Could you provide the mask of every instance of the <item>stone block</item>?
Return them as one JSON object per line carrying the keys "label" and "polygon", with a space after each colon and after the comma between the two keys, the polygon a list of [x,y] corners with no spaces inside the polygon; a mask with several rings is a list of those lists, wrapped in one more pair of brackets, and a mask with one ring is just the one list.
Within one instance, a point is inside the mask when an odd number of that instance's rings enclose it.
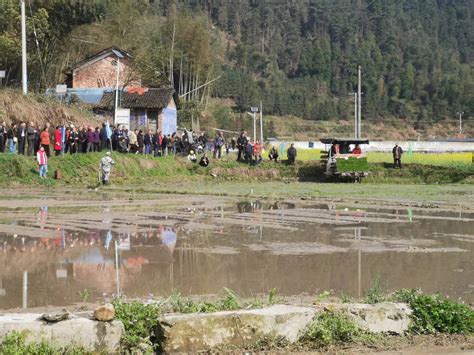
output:
{"label": "stone block", "polygon": [[342,310],[347,311],[361,327],[375,333],[387,333],[402,334],[408,331],[411,321],[410,316],[412,311],[407,304],[399,303],[383,302],[375,305],[365,304],[345,304],[337,306]]}
{"label": "stone block", "polygon": [[69,319],[55,323],[50,323],[40,320],[41,314],[7,314],[5,315],[0,315],[0,344],[9,333],[14,331],[26,333],[26,342],[35,342],[44,340],[55,346],[62,347],[76,345],[84,348],[89,351],[104,351],[108,353],[117,353],[120,349],[120,339],[124,332],[124,327],[121,321],[104,322],[100,322],[85,316],[71,315]]}
{"label": "stone block", "polygon": [[312,308],[281,305],[277,305],[262,309],[220,312],[207,314],[176,314],[165,315],[160,318],[160,323],[165,339],[165,352],[192,352],[209,350],[221,346],[231,346],[242,347],[254,343],[263,337],[284,337],[290,342],[295,342],[310,323],[316,314],[316,310]]}

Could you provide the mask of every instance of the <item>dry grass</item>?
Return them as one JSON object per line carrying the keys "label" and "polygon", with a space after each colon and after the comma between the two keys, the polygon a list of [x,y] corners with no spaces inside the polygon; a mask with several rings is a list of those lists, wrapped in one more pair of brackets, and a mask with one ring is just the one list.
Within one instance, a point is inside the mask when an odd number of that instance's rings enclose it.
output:
{"label": "dry grass", "polygon": [[59,124],[72,123],[79,127],[89,125],[96,125],[97,122],[92,113],[84,108],[74,105],[70,105],[62,104],[54,100],[43,95],[35,94],[30,94],[26,97],[19,91],[8,89],[0,90],[0,120],[6,122],[7,124],[23,122],[32,122],[40,127],[44,126],[47,121],[54,126]]}

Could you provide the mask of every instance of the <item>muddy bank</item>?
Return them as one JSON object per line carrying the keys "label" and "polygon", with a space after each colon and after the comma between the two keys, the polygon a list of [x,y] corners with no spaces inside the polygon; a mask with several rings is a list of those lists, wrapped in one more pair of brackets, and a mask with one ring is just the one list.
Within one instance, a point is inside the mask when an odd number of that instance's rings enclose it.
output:
{"label": "muddy bank", "polygon": [[[388,302],[374,305],[362,304],[342,304],[326,303],[307,306],[275,305],[259,309],[187,314],[164,314],[151,321],[157,324],[154,334],[160,334],[157,339],[151,334],[147,335],[157,342],[155,350],[167,353],[187,353],[225,351],[315,352],[314,346],[307,342],[305,334],[313,327],[319,327],[318,316],[325,312],[334,312],[347,315],[348,319],[369,336],[374,336],[373,341],[358,343],[348,339],[346,343],[324,348],[325,352],[330,351],[356,352],[411,351],[418,353],[436,352],[445,353],[468,353],[474,349],[474,336],[458,335],[415,336],[409,334],[412,312],[408,305]],[[121,319],[110,322],[100,322],[93,319],[92,311],[69,314],[67,320],[50,323],[43,321],[41,313],[11,314],[0,314],[0,345],[11,332],[27,332],[26,343],[44,340],[54,347],[80,347],[89,351],[105,351],[109,353],[120,353],[127,350],[127,339],[134,334],[129,325],[124,329]],[[141,351],[151,351],[154,345],[144,340],[136,343]],[[141,317],[141,315],[127,315],[126,317]]]}

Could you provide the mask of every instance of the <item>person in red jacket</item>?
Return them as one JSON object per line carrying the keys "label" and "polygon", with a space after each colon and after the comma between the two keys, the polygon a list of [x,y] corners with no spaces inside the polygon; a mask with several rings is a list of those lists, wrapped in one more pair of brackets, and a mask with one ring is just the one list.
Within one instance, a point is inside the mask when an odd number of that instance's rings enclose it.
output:
{"label": "person in red jacket", "polygon": [[362,151],[359,145],[357,144],[353,150],[352,149],[352,154],[355,155],[361,155],[362,153]]}
{"label": "person in red jacket", "polygon": [[58,156],[61,154],[62,144],[62,136],[61,131],[59,126],[57,126],[55,131],[54,138],[55,143],[54,144],[55,155]]}
{"label": "person in red jacket", "polygon": [[262,155],[263,147],[259,140],[256,140],[254,144],[253,149],[254,161],[255,165],[260,164],[262,161]]}

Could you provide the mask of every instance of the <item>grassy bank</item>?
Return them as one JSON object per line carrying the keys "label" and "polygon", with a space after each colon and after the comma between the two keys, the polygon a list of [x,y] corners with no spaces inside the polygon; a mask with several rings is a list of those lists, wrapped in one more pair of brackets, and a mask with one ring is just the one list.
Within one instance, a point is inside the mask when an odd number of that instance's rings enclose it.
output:
{"label": "grassy bank", "polygon": [[[460,153],[412,153],[411,155],[407,154],[403,155],[401,163],[409,165],[413,164],[422,165],[445,166],[456,166],[471,165],[473,162],[473,153],[469,152],[464,152]],[[367,159],[369,163],[382,163],[393,164],[393,158],[391,153],[377,152],[369,152],[367,155]],[[309,161],[319,161],[321,151],[317,149],[298,149],[298,160],[306,162]],[[286,157],[283,153],[283,158],[286,159]]]}
{"label": "grassy bank", "polygon": [[[182,157],[171,156],[159,158],[146,158],[142,156],[113,153],[113,157],[116,161],[111,178],[114,185],[130,185],[152,186],[158,183],[172,183],[178,185],[182,182],[204,182],[223,183],[228,181],[241,182],[325,182],[324,171],[317,161],[300,161],[294,166],[289,166],[284,163],[274,163],[266,161],[257,167],[237,163],[232,155],[220,161],[212,161],[210,167],[203,168],[196,164],[191,163]],[[24,156],[4,154],[0,155],[0,185],[7,185],[55,186],[70,185],[92,187],[98,185],[99,163],[103,153],[68,155],[50,158],[48,179],[44,180],[39,179],[34,158]],[[460,163],[434,165],[422,164],[406,164],[402,170],[393,169],[391,164],[385,162],[369,163],[370,176],[363,183],[378,184],[382,183],[391,184],[446,184],[459,183],[470,184],[474,183],[474,164]],[[61,171],[62,179],[58,181],[53,179],[55,170]]]}

